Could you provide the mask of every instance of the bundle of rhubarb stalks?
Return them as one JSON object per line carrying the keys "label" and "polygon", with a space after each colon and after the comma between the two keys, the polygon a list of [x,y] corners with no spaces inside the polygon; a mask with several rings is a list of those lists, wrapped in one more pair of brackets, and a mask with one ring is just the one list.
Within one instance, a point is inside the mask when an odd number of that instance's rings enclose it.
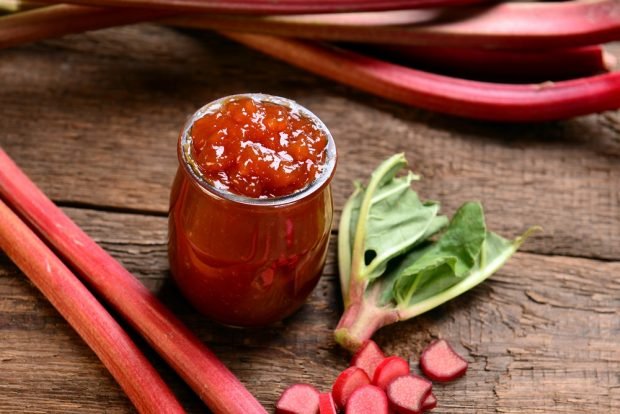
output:
{"label": "bundle of rhubarb stalks", "polygon": [[497,121],[527,122],[556,120],[620,108],[620,72],[614,72],[615,59],[600,46],[620,39],[620,0],[576,0],[545,2],[497,2],[486,0],[197,0],[67,0],[36,0],[36,4],[16,0],[0,0],[8,14],[0,18],[0,48],[66,34],[147,21],[176,26],[216,31],[247,46],[315,73],[389,99],[422,108],[469,118]]}

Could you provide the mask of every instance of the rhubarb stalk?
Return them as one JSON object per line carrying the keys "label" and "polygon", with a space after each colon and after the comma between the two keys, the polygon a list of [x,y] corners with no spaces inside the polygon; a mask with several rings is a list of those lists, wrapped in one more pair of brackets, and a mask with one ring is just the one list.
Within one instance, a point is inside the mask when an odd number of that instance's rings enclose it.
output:
{"label": "rhubarb stalk", "polygon": [[368,11],[389,10],[473,4],[481,3],[487,0],[317,0],[311,1],[301,0],[169,0],[39,0],[49,4],[71,3],[94,6],[101,6],[117,8],[130,7],[189,12],[261,14],[321,13],[338,13],[356,11]]}
{"label": "rhubarb stalk", "polygon": [[609,72],[616,66],[616,58],[599,46],[589,46],[564,49],[557,49],[530,51],[516,50],[499,50],[476,48],[392,45],[363,46],[351,45],[352,49],[391,61],[418,69],[427,69],[432,72],[438,71],[446,75],[492,81],[503,81],[519,83],[569,79]]}
{"label": "rhubarb stalk", "polygon": [[120,11],[113,9],[107,9],[70,5],[59,5],[39,8],[0,17],[0,49],[54,37],[58,37],[69,34],[140,22],[153,20],[163,17],[169,17],[171,13],[158,10],[149,10],[131,9]]}
{"label": "rhubarb stalk", "polygon": [[184,411],[164,382],[122,328],[64,264],[4,202],[0,200],[0,247],[44,295],[77,332],[100,359],[125,392],[140,413],[183,413]]}
{"label": "rhubarb stalk", "polygon": [[0,149],[0,196],[30,224],[78,273],[83,280],[121,314],[177,372],[184,379],[215,414],[266,414],[265,410],[243,385],[207,347],[187,328],[137,279],[90,238],[40,191],[17,166],[4,151]]}
{"label": "rhubarb stalk", "polygon": [[604,43],[620,39],[620,2],[616,0],[574,0],[557,2],[508,2],[487,6],[444,8],[424,10],[403,10],[369,13],[339,13],[284,16],[272,16],[194,15],[180,17],[170,21],[177,25],[226,31],[250,32],[290,37],[352,42],[452,47],[478,47],[504,49],[543,49],[566,48]]}
{"label": "rhubarb stalk", "polygon": [[272,56],[304,69],[343,83],[392,100],[423,108],[460,116],[488,120],[525,122],[555,120],[620,108],[620,71],[562,82],[519,85],[471,81],[416,70],[369,57],[356,53],[307,41],[287,39],[269,36],[234,33],[224,33],[227,37]]}

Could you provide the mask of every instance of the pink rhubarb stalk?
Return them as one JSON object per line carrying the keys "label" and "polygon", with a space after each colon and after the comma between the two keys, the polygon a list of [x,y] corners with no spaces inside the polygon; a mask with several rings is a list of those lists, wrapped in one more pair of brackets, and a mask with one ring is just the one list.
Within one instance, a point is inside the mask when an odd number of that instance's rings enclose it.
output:
{"label": "pink rhubarb stalk", "polygon": [[24,273],[77,332],[88,345],[93,350],[122,388],[140,413],[184,413],[183,409],[155,370],[121,327],[77,278],[65,265],[4,202],[0,200],[0,248]]}
{"label": "pink rhubarb stalk", "polygon": [[575,78],[608,72],[616,66],[616,58],[599,46],[588,46],[572,48],[529,51],[519,50],[498,50],[477,48],[409,46],[405,45],[378,45],[375,47],[369,46],[359,50],[367,50],[372,55],[419,69],[425,68],[433,72],[438,71],[455,77],[466,77],[489,81],[528,82],[537,82],[551,80],[559,80]]}
{"label": "pink rhubarb stalk", "polygon": [[486,0],[317,0],[311,1],[301,0],[169,0],[39,0],[49,4],[71,3],[94,6],[101,6],[119,8],[128,7],[193,12],[244,14],[280,14],[303,13],[336,13],[360,11],[373,11],[407,9],[429,7],[436,7],[473,4],[481,3]]}
{"label": "pink rhubarb stalk", "polygon": [[301,38],[369,43],[451,47],[479,47],[505,49],[543,49],[566,48],[604,43],[620,39],[620,2],[616,0],[573,0],[558,2],[508,2],[485,6],[392,11],[371,13],[342,13],[283,16],[257,16],[194,15],[180,17],[170,21],[180,26],[228,31],[249,32]]}
{"label": "pink rhubarb stalk", "polygon": [[460,116],[488,120],[526,122],[555,120],[620,108],[620,71],[562,82],[520,85],[490,83],[465,80],[423,72],[355,53],[306,41],[287,39],[269,36],[234,33],[226,33],[227,36],[241,43],[306,70],[392,100],[423,108]]}
{"label": "pink rhubarb stalk", "polygon": [[139,332],[216,414],[266,414],[265,410],[243,385],[209,349],[187,328],[136,278],[89,237],[39,190],[6,154],[0,148],[0,196],[22,216],[79,274],[86,283],[100,295],[128,322]]}
{"label": "pink rhubarb stalk", "polygon": [[169,17],[170,13],[159,10],[144,10],[128,9],[121,12],[117,10],[70,5],[58,5],[54,6],[44,7],[0,17],[0,48],[5,48],[36,41],[70,34],[157,19],[163,17]]}

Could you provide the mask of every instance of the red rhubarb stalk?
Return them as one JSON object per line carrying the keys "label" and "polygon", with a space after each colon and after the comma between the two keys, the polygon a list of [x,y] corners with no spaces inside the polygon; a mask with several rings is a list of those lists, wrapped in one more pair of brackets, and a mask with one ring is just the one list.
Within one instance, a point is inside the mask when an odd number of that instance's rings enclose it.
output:
{"label": "red rhubarb stalk", "polygon": [[340,82],[392,100],[423,108],[460,116],[487,120],[524,122],[555,120],[620,108],[620,71],[563,82],[520,85],[500,84],[465,80],[423,72],[355,53],[306,41],[287,39],[269,36],[234,33],[224,34],[241,43],[299,67]]}
{"label": "red rhubarb stalk", "polygon": [[59,5],[40,8],[0,17],[0,48],[4,48],[54,37],[58,37],[69,34],[152,20],[166,16],[171,14],[160,10],[142,10],[130,9],[119,12],[118,10],[69,5]]}
{"label": "red rhubarb stalk", "polygon": [[491,81],[524,82],[537,82],[551,80],[564,80],[608,72],[616,66],[616,58],[599,46],[588,46],[572,48],[529,51],[519,50],[498,50],[477,48],[412,46],[402,45],[379,45],[375,47],[365,45],[360,51],[398,63],[420,69],[427,69],[432,72],[440,72],[451,76],[462,77]]}
{"label": "red rhubarb stalk", "polygon": [[392,10],[474,4],[485,2],[485,0],[317,0],[311,1],[299,0],[168,0],[40,0],[49,4],[71,3],[95,6],[147,8],[190,12],[262,14],[320,13]]}
{"label": "red rhubarb stalk", "polygon": [[38,189],[7,155],[4,151],[0,149],[0,196],[22,216],[79,274],[86,283],[103,297],[125,320],[131,324],[192,388],[215,414],[266,414],[265,410],[225,365],[135,277],[90,238],[67,216]]}
{"label": "red rhubarb stalk", "polygon": [[271,16],[255,17],[249,16],[199,15],[185,16],[174,20],[174,24],[190,27],[214,29],[224,31],[236,31],[325,40],[389,44],[406,44],[423,46],[462,47],[480,47],[506,49],[541,49],[566,48],[604,43],[620,39],[620,2],[616,0],[574,0],[559,2],[507,2],[489,6],[448,8],[425,10],[404,10],[369,13],[342,13],[284,16]]}
{"label": "red rhubarb stalk", "polygon": [[125,392],[140,413],[184,413],[182,407],[151,365],[121,327],[77,278],[63,263],[4,202],[0,200],[0,247],[44,295],[77,332],[100,359]]}

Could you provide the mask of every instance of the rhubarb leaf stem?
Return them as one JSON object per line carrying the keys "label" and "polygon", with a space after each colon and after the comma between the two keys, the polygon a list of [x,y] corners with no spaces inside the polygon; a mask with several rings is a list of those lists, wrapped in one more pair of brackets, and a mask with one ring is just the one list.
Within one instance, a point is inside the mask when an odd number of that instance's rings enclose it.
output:
{"label": "rhubarb leaf stem", "polygon": [[352,210],[356,199],[359,195],[361,190],[358,185],[353,193],[348,199],[343,208],[339,225],[339,231],[341,235],[338,239],[338,260],[340,283],[344,306],[348,307],[348,293],[351,269],[351,230]]}

